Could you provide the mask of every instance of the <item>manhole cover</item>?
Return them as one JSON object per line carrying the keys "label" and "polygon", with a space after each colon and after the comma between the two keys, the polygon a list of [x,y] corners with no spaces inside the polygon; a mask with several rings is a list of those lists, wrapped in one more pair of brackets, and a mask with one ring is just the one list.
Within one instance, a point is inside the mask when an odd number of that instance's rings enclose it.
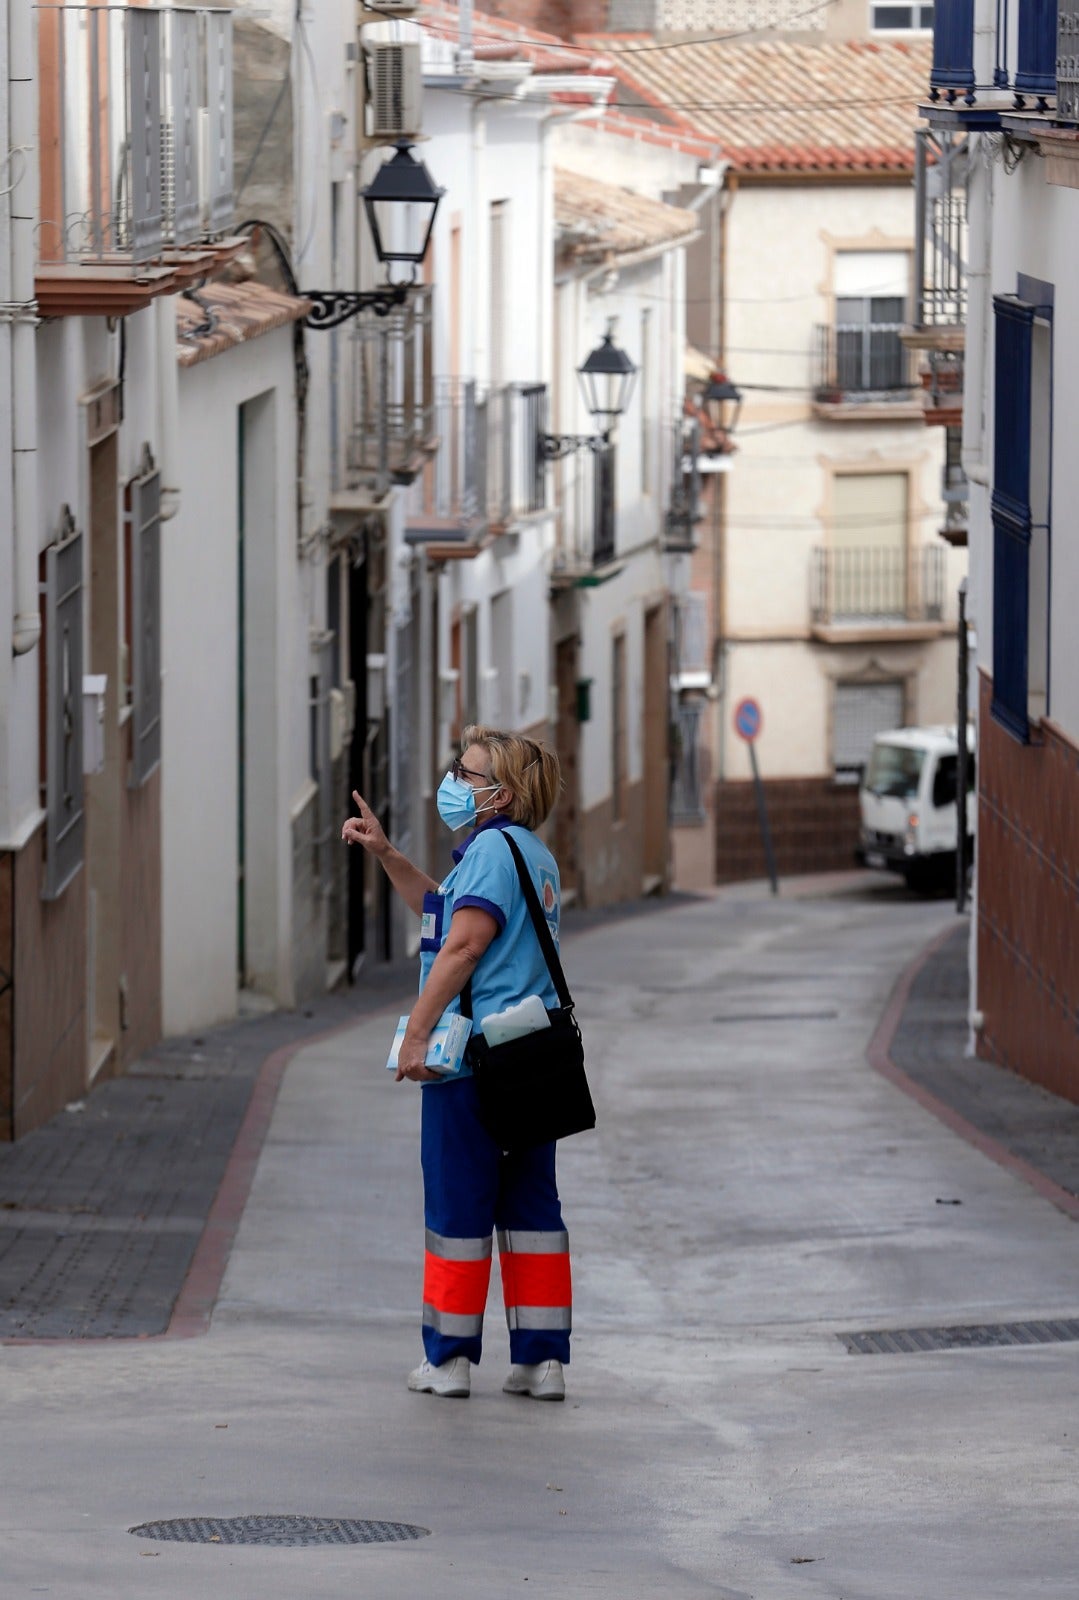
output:
{"label": "manhole cover", "polygon": [[132,1535],[151,1540],[244,1545],[294,1546],[367,1544],[416,1540],[429,1535],[430,1530],[418,1526],[393,1522],[336,1518],[321,1518],[297,1515],[253,1515],[239,1518],[187,1518],[146,1523],[129,1529]]}
{"label": "manhole cover", "polygon": [[911,1353],[979,1348],[1042,1345],[1051,1343],[1079,1341],[1079,1319],[1035,1320],[1021,1323],[857,1332],[838,1334],[852,1354]]}

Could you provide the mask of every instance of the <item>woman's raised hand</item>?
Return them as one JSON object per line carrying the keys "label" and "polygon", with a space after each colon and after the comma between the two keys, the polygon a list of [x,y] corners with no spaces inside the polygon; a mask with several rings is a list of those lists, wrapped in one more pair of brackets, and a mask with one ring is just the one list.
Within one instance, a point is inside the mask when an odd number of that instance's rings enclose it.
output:
{"label": "woman's raised hand", "polygon": [[359,816],[346,819],[342,829],[342,838],[349,845],[356,843],[360,844],[371,854],[377,858],[384,856],[390,847],[387,837],[378,819],[357,791],[353,791],[353,799],[359,811]]}

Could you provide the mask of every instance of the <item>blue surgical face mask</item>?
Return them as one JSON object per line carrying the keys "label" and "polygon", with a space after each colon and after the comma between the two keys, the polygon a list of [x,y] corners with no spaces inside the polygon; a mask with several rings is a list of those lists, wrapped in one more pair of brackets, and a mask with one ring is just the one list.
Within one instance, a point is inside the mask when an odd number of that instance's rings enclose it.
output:
{"label": "blue surgical face mask", "polygon": [[453,831],[457,831],[476,822],[478,811],[489,809],[489,804],[480,808],[476,807],[476,794],[499,789],[500,785],[490,785],[475,789],[463,779],[454,778],[452,772],[447,772],[440,785],[436,797],[437,810],[444,823]]}

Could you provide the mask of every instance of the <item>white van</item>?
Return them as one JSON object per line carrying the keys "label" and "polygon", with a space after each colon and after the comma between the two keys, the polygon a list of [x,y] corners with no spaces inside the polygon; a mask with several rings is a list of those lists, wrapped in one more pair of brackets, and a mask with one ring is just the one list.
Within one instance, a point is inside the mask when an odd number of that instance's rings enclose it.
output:
{"label": "white van", "polygon": [[[877,734],[860,786],[861,833],[857,859],[866,866],[901,873],[912,888],[925,889],[945,884],[955,871],[957,842],[958,741],[956,728],[942,726],[898,729]],[[964,808],[968,843],[967,860],[972,859],[976,814],[974,732],[968,727],[967,791]]]}

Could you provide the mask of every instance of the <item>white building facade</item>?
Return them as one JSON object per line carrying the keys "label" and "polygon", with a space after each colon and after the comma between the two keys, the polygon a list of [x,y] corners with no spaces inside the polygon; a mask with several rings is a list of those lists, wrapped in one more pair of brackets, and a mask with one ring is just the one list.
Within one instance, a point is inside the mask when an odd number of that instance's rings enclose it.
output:
{"label": "white building facade", "polygon": [[[959,312],[963,413],[963,464],[969,483],[970,582],[968,604],[974,660],[969,699],[978,727],[977,777],[978,805],[971,1003],[973,1035],[979,1053],[1073,1100],[1079,1099],[1079,1054],[1075,998],[1079,985],[1074,929],[1079,753],[1079,662],[1071,611],[1079,583],[1079,563],[1070,527],[1079,471],[1070,444],[1079,403],[1072,353],[1079,341],[1079,303],[1072,264],[1079,237],[1074,191],[1079,185],[1074,127],[1079,94],[1072,48],[1075,20],[1072,7],[1036,8],[1023,1],[1007,29],[989,5],[956,5],[939,12],[926,116],[935,139],[964,152],[956,186],[970,208]],[[940,210],[924,209],[930,291],[947,282],[947,262],[931,255]]]}

